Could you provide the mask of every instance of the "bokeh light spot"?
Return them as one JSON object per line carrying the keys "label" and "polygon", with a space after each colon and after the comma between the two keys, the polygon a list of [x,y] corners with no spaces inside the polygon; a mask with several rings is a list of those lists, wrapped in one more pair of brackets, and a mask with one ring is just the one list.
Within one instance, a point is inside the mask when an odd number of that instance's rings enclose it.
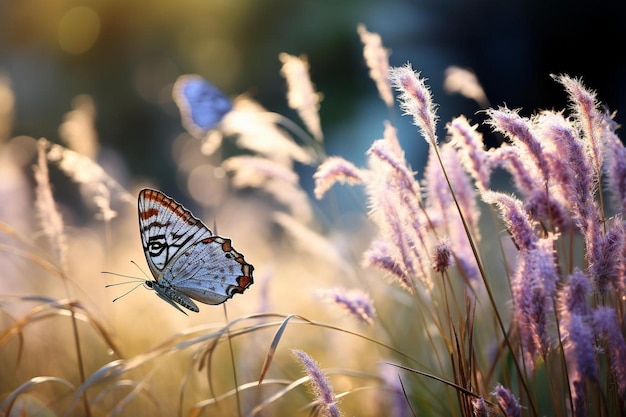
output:
{"label": "bokeh light spot", "polygon": [[97,13],[91,8],[84,6],[80,6],[68,10],[60,20],[58,30],[58,39],[61,49],[72,54],[80,54],[85,52],[92,48],[98,38],[100,30],[100,19]]}
{"label": "bokeh light spot", "polygon": [[227,185],[221,173],[222,169],[208,164],[203,164],[194,168],[190,173],[187,183],[189,192],[193,199],[206,207],[215,207],[222,204],[227,190]]}

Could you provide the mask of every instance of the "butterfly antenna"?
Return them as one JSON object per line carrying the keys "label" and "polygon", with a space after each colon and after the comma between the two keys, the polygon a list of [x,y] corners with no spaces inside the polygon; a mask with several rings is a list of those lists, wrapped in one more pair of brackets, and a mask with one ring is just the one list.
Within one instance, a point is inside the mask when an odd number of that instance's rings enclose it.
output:
{"label": "butterfly antenna", "polygon": [[241,404],[239,391],[239,387],[237,378],[236,365],[234,356],[234,352],[231,338],[230,333],[229,319],[228,318],[226,303],[223,303],[223,308],[226,325],[227,334],[227,338],[229,346],[230,351],[231,363],[233,371],[234,384],[235,388],[236,398],[238,413],[240,417],[242,416]]}
{"label": "butterfly antenna", "polygon": [[[142,285],[142,283],[136,285],[134,285],[136,286],[122,295],[115,298],[113,301],[114,302],[121,298],[122,298],[138,288],[138,287]],[[129,282],[124,282],[126,283],[122,283],[107,285],[107,287],[115,285],[125,284]]]}
{"label": "butterfly antenna", "polygon": [[131,260],[131,263],[137,267],[147,279],[151,279],[150,278],[140,266],[133,260]]}
{"label": "butterfly antenna", "polygon": [[105,287],[107,287],[125,284],[136,281],[141,281],[143,284],[144,279],[138,277],[122,274],[107,271],[103,271],[100,273],[107,274],[131,279],[134,281],[127,281],[119,283],[105,285]]}

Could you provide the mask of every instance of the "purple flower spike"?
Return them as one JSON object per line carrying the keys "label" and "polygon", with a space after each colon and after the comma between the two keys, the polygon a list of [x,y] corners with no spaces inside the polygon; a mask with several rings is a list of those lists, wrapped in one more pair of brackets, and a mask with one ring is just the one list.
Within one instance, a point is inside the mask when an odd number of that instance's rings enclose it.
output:
{"label": "purple flower spike", "polygon": [[439,273],[444,272],[454,263],[454,259],[452,255],[452,250],[448,241],[446,240],[440,242],[435,248],[435,253],[433,257],[433,269]]}
{"label": "purple flower spike", "polygon": [[528,163],[528,158],[521,157],[517,148],[510,145],[504,144],[490,153],[490,160],[494,167],[503,167],[508,170],[511,174],[517,189],[526,196],[530,195],[536,190],[541,190],[545,192],[545,187],[541,184],[540,175],[535,165]]}
{"label": "purple flower spike", "polygon": [[600,237],[593,247],[589,249],[589,258],[590,262],[589,271],[594,281],[596,288],[601,292],[605,292],[610,291],[611,286],[618,291],[623,289],[623,284],[622,279],[624,275],[623,254],[626,246],[626,226],[620,217],[608,223],[608,229],[605,235]]}
{"label": "purple flower spike", "polygon": [[557,76],[553,75],[554,79],[565,87],[571,101],[571,105],[580,128],[583,133],[587,148],[593,162],[595,172],[599,175],[603,160],[602,147],[604,132],[606,125],[604,116],[598,108],[595,93],[585,88],[581,81],[566,75],[561,75]]}
{"label": "purple flower spike", "polygon": [[588,202],[592,201],[597,179],[592,171],[589,159],[584,147],[584,143],[579,139],[574,126],[559,113],[545,111],[535,119],[542,138],[552,141],[553,147],[549,160],[551,166],[552,184],[557,187],[565,200],[571,204],[575,218],[578,222],[578,226],[582,227],[586,218],[595,214],[596,209],[589,212],[590,206]]}
{"label": "purple flower spike", "polygon": [[541,143],[533,131],[533,125],[529,119],[521,117],[516,110],[512,110],[505,108],[501,108],[497,110],[493,109],[487,110],[487,115],[491,118],[486,122],[491,125],[494,130],[503,134],[510,138],[514,146],[519,149],[521,158],[533,163],[539,171],[542,178],[545,184],[550,176],[548,164],[542,149]]}
{"label": "purple flower spike", "polygon": [[554,262],[553,245],[552,238],[538,240],[534,249],[520,251],[521,255],[512,280],[512,286],[514,309],[514,319],[517,325],[527,361],[530,366],[534,365],[535,357],[538,352],[544,359],[550,346],[550,339],[548,331],[552,309],[552,301],[555,291],[558,276]]}
{"label": "purple flower spike", "polygon": [[317,199],[321,199],[323,196],[336,182],[347,183],[352,185],[362,183],[366,172],[359,169],[350,162],[340,157],[329,157],[319,166],[313,177],[315,180],[315,186],[314,193]]}
{"label": "purple flower spike", "polygon": [[390,73],[390,79],[394,88],[400,92],[400,108],[405,112],[404,114],[412,116],[415,125],[419,127],[421,133],[427,142],[434,147],[437,143],[437,139],[435,131],[436,122],[437,118],[431,92],[425,83],[425,79],[419,77],[419,73],[414,72],[410,64],[404,66],[391,68]]}
{"label": "purple flower spike", "polygon": [[517,399],[513,396],[511,392],[505,388],[500,384],[498,384],[492,393],[497,399],[498,403],[503,411],[505,416],[510,417],[521,417],[521,413],[522,409]]}
{"label": "purple flower spike", "polygon": [[626,214],[626,148],[614,132],[610,132],[607,136],[607,140],[605,144],[605,160],[606,158],[605,168],[607,183],[607,189],[612,196],[615,209],[622,214]]}
{"label": "purple flower spike", "polygon": [[489,189],[491,169],[488,154],[484,149],[484,145],[482,135],[476,131],[476,125],[470,125],[468,121],[464,116],[460,116],[451,121],[447,126],[448,133],[450,134],[450,142],[459,153],[460,159],[465,169],[473,178],[476,186],[481,192]]}
{"label": "purple flower spike", "polygon": [[475,417],[489,417],[490,415],[489,410],[489,406],[486,401],[482,398],[477,398],[472,400],[472,404],[473,412]]}
{"label": "purple flower spike", "polygon": [[577,269],[569,276],[566,284],[560,292],[559,300],[560,308],[565,316],[568,314],[577,314],[584,316],[588,314],[588,307],[586,303],[586,297],[590,294],[591,288],[590,280],[584,272]]}
{"label": "purple flower spike", "polygon": [[615,310],[605,307],[601,307],[593,313],[594,324],[597,334],[603,336],[606,341],[607,346],[607,350],[611,365],[611,370],[614,376],[618,386],[618,390],[622,398],[626,398],[626,343],[621,329],[619,324]]}
{"label": "purple flower spike", "polygon": [[483,200],[489,204],[495,204],[499,210],[507,228],[517,246],[522,250],[527,250],[535,248],[538,241],[538,238],[532,226],[529,218],[522,206],[521,201],[511,196],[498,192],[488,191],[482,194]]}
{"label": "purple flower spike", "polygon": [[[594,381],[598,381],[598,365],[596,361],[594,333],[592,329],[583,316],[576,314],[572,314],[564,319],[565,334],[569,343],[566,347],[565,355],[568,362],[575,364],[578,371],[582,377],[588,378]],[[574,380],[581,378],[574,375],[569,375]]]}
{"label": "purple flower spike", "polygon": [[319,291],[319,295],[323,300],[336,305],[340,307],[361,322],[368,325],[372,325],[376,316],[376,311],[372,301],[368,294],[358,290],[352,290],[348,291],[337,288]]}
{"label": "purple flower spike", "polygon": [[375,240],[370,244],[370,248],[365,253],[363,262],[365,267],[373,266],[378,268],[390,275],[393,278],[405,289],[412,293],[413,292],[411,278],[408,276],[397,257],[392,255],[394,251],[386,240]]}
{"label": "purple flower spike", "polygon": [[317,362],[304,352],[299,350],[292,350],[292,353],[301,364],[308,375],[310,379],[310,384],[321,408],[321,412],[324,417],[338,417],[342,415],[338,407],[336,397],[332,387],[328,379],[319,366]]}

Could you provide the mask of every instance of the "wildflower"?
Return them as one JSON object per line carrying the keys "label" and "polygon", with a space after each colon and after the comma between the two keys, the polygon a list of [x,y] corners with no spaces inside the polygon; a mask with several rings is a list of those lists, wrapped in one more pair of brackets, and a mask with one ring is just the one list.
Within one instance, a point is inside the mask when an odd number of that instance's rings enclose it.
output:
{"label": "wildflower", "polygon": [[590,282],[585,272],[576,269],[569,277],[566,284],[559,294],[559,300],[560,317],[559,321],[560,333],[563,339],[562,343],[571,391],[574,398],[574,407],[576,416],[584,412],[586,399],[585,376],[596,380],[598,371],[595,356],[593,332],[588,322],[589,312],[585,299],[590,290]]}
{"label": "wildflower", "polygon": [[532,123],[526,118],[521,117],[516,110],[512,110],[505,108],[501,108],[497,110],[493,109],[486,110],[489,117],[487,123],[497,132],[504,134],[512,140],[512,144],[518,149],[520,157],[525,161],[530,162],[538,168],[544,185],[547,182],[550,175],[549,168],[542,149],[541,143],[538,138],[534,133]]}
{"label": "wildflower", "polygon": [[597,240],[591,248],[588,248],[590,265],[589,266],[589,271],[594,281],[596,287],[600,292],[605,293],[609,290],[611,285],[615,290],[623,290],[623,283],[621,280],[624,276],[623,253],[626,246],[626,226],[621,218],[621,216],[607,223],[608,229],[606,233]]}
{"label": "wildflower", "polygon": [[551,168],[551,183],[560,193],[563,202],[571,206],[574,218],[577,222],[578,227],[583,228],[586,220],[591,216],[597,217],[597,210],[592,205],[594,191],[596,186],[590,164],[582,142],[570,122],[564,118],[562,114],[549,111],[544,111],[535,120],[540,137],[544,138],[544,142],[553,145],[547,154],[548,162]]}
{"label": "wildflower", "polygon": [[81,191],[85,194],[84,201],[94,204],[99,211],[99,217],[105,220],[115,217],[117,213],[109,207],[112,194],[121,201],[127,203],[134,202],[135,198],[123,187],[104,170],[101,166],[92,159],[86,156],[56,144],[49,144],[49,149],[47,155],[48,160],[55,163],[61,171],[62,171],[74,181],[81,185]]}
{"label": "wildflower", "polygon": [[540,179],[541,177],[536,166],[528,162],[527,158],[522,158],[516,148],[508,144],[504,144],[489,154],[493,167],[503,167],[510,172],[516,188],[525,196],[531,195],[536,190],[545,190],[545,188],[541,183]]}
{"label": "wildflower", "polygon": [[317,199],[321,199],[326,192],[337,182],[352,184],[357,184],[362,182],[366,173],[355,166],[350,162],[340,157],[329,157],[318,167],[313,177],[315,180],[315,186],[314,193]]}
{"label": "wildflower", "polygon": [[373,143],[368,152],[371,157],[370,162],[375,168],[378,161],[382,162],[387,167],[394,171],[387,175],[399,189],[404,193],[409,193],[408,198],[419,198],[420,193],[418,184],[402,156],[396,154],[392,146],[388,141],[382,140],[378,140]]}
{"label": "wildflower", "polygon": [[376,33],[368,32],[365,26],[361,24],[357,27],[357,31],[364,46],[363,53],[366,64],[370,70],[369,76],[376,84],[380,96],[388,107],[393,107],[393,95],[391,89],[391,84],[389,78],[389,51],[383,47],[382,41],[380,35]]}
{"label": "wildflower", "polygon": [[605,144],[605,168],[607,184],[607,189],[611,195],[616,212],[626,212],[626,148],[617,135],[611,131],[607,136]]}
{"label": "wildflower", "polygon": [[304,221],[308,221],[312,216],[311,209],[305,192],[299,187],[297,174],[291,169],[276,161],[258,156],[235,156],[222,161],[222,167],[227,171],[234,174],[232,179],[233,185],[239,188],[250,187],[257,187],[269,193],[280,203],[288,207],[293,214]]}
{"label": "wildflower", "polygon": [[397,256],[391,255],[395,250],[387,240],[381,239],[372,241],[368,249],[364,254],[363,259],[364,259],[363,264],[366,267],[374,266],[388,273],[391,277],[395,278],[402,287],[410,292],[413,292],[411,278],[406,272],[402,265],[399,261]]}
{"label": "wildflower", "polygon": [[[479,239],[477,226],[480,213],[475,203],[475,193],[468,176],[463,170],[457,154],[450,142],[440,146],[439,153],[447,174],[450,184],[449,186],[435,152],[431,151],[424,175],[424,182],[427,193],[427,205],[429,212],[429,218],[433,219],[438,215],[442,217],[441,222],[445,225],[446,233],[462,273],[472,281],[478,280],[480,274],[470,244],[469,239],[454,201],[452,193],[453,192],[466,221],[472,232],[474,239]],[[451,185],[453,190],[449,190]]]}
{"label": "wildflower", "polygon": [[[577,372],[581,377],[585,377],[594,381],[598,381],[598,367],[595,356],[593,329],[587,321],[586,317],[579,314],[570,314],[569,316],[565,315],[563,318],[565,330],[564,334],[567,338],[568,343],[565,348],[566,361],[571,364],[575,364]],[[576,375],[570,376],[573,380],[580,379]]]}
{"label": "wildflower", "polygon": [[585,88],[581,81],[566,75],[552,76],[554,79],[565,87],[570,99],[572,109],[574,112],[578,127],[582,131],[586,146],[587,152],[589,152],[595,175],[599,177],[603,159],[602,147],[604,132],[606,126],[603,114],[599,111],[595,93]]}
{"label": "wildflower", "polygon": [[437,273],[445,272],[447,268],[453,265],[454,261],[449,241],[443,240],[436,245],[433,257],[433,268]]}
{"label": "wildflower", "polygon": [[73,110],[65,114],[63,123],[59,127],[59,135],[71,149],[92,159],[96,158],[98,151],[98,136],[94,125],[94,121],[96,114],[96,108],[93,99],[87,95],[78,95],[72,102]]}
{"label": "wildflower", "polygon": [[393,87],[400,92],[400,108],[405,112],[404,114],[412,116],[415,124],[420,130],[421,134],[428,143],[433,146],[437,145],[437,140],[435,127],[437,118],[431,93],[423,78],[420,78],[419,73],[415,73],[409,63],[404,66],[391,68],[390,73],[390,79]]}
{"label": "wildflower", "polygon": [[465,97],[472,99],[477,102],[477,104],[483,107],[487,107],[489,104],[487,97],[474,72],[455,66],[446,67],[443,89],[448,93],[459,93]]}
{"label": "wildflower", "polygon": [[586,302],[586,297],[590,292],[590,282],[585,272],[577,269],[569,276],[567,282],[560,292],[559,297],[559,304],[564,316],[568,314],[577,314],[584,316],[588,314],[588,308]]}
{"label": "wildflower", "polygon": [[326,417],[338,417],[342,415],[338,407],[336,397],[332,387],[329,381],[320,368],[318,363],[303,351],[293,349],[292,352],[293,354],[303,367],[310,379],[310,385],[312,388],[316,397],[321,410],[322,415]]}
{"label": "wildflower", "polygon": [[397,135],[397,129],[389,122],[385,120],[384,125],[383,139],[387,144],[388,148],[399,158],[404,159],[404,152],[400,145]]}
{"label": "wildflower", "polygon": [[489,417],[490,413],[490,408],[486,401],[482,398],[476,398],[472,400],[472,404],[473,412],[475,417]]}
{"label": "wildflower", "polygon": [[492,393],[496,398],[505,416],[510,417],[521,417],[521,413],[522,409],[518,401],[512,394],[509,390],[505,388],[500,384],[498,384]]}
{"label": "wildflower", "polygon": [[535,248],[538,242],[538,238],[532,226],[528,215],[523,208],[520,200],[502,193],[492,191],[488,191],[482,194],[483,200],[489,204],[495,204],[500,211],[500,215],[504,222],[516,245],[522,250],[530,250]]}
{"label": "wildflower", "polygon": [[372,325],[376,316],[376,311],[372,301],[368,294],[358,290],[352,290],[348,291],[337,288],[332,289],[320,290],[318,293],[322,300],[337,305],[364,324]]}
{"label": "wildflower", "polygon": [[548,329],[550,314],[552,310],[552,299],[555,293],[558,276],[554,262],[553,247],[553,238],[539,239],[533,249],[520,251],[520,257],[511,283],[513,296],[514,310],[514,319],[517,325],[528,364],[533,367],[536,353],[545,358],[547,354],[550,344]]}
{"label": "wildflower", "polygon": [[236,145],[241,148],[249,150],[286,166],[291,166],[294,161],[309,165],[315,160],[314,153],[310,148],[299,146],[278,124],[286,120],[283,116],[268,112],[262,105],[246,96],[240,96],[234,101],[233,110],[225,115],[220,125],[220,129],[224,135],[236,137]]}
{"label": "wildflower", "polygon": [[235,156],[227,159],[222,162],[222,167],[227,171],[235,174],[233,181],[234,185],[239,188],[248,187],[259,187],[268,180],[279,180],[286,184],[297,185],[298,181],[298,175],[288,167],[276,162],[262,157],[254,156]]}
{"label": "wildflower", "polygon": [[67,256],[67,238],[64,231],[64,224],[61,214],[58,210],[52,194],[49,178],[46,156],[46,150],[48,146],[48,142],[44,139],[40,139],[37,144],[38,152],[37,165],[34,166],[34,176],[37,185],[35,207],[40,220],[41,227],[49,240],[55,253],[55,258],[61,268],[65,268]]}
{"label": "wildflower", "polygon": [[593,325],[597,335],[601,335],[606,342],[607,350],[614,379],[617,383],[618,391],[622,398],[626,398],[626,344],[615,310],[607,307],[599,307],[593,314]]}
{"label": "wildflower", "polygon": [[394,263],[402,266],[404,275],[411,277],[417,277],[425,284],[428,289],[433,285],[428,276],[426,263],[428,258],[423,252],[427,249],[426,237],[424,233],[424,216],[420,207],[420,198],[419,185],[413,176],[404,159],[398,157],[389,142],[384,140],[376,140],[368,152],[371,173],[366,184],[371,209],[370,216],[380,227],[381,233],[390,244],[387,248],[395,248],[388,253],[396,259]]}
{"label": "wildflower", "polygon": [[471,126],[464,116],[460,116],[448,123],[446,127],[450,137],[450,142],[458,152],[460,160],[466,171],[474,178],[476,186],[480,192],[489,189],[491,168],[487,153],[484,149],[484,145],[482,135],[476,131],[476,125]]}
{"label": "wildflower", "polygon": [[288,91],[287,96],[289,107],[297,111],[301,119],[317,141],[322,141],[323,137],[319,115],[319,111],[320,95],[316,92],[309,75],[309,66],[305,57],[297,57],[284,53],[280,53],[279,58],[282,63],[281,74],[286,78]]}

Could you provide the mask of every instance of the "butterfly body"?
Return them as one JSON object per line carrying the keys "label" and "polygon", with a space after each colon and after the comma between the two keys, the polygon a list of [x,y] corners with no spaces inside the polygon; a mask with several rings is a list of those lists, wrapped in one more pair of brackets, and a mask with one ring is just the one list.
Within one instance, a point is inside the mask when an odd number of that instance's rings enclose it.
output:
{"label": "butterfly body", "polygon": [[158,296],[180,311],[186,314],[177,304],[179,304],[192,311],[199,312],[198,306],[186,295],[174,289],[166,282],[161,282],[157,280],[153,281],[149,280],[145,282],[145,286],[150,289],[154,290]]}
{"label": "butterfly body", "polygon": [[139,194],[138,209],[141,238],[145,256],[155,281],[146,281],[146,287],[155,290],[158,296],[182,311],[175,303],[179,304],[192,311],[199,312],[198,306],[191,299],[213,305],[224,303],[235,294],[244,292],[253,282],[252,272],[254,268],[244,260],[244,256],[233,248],[230,239],[214,235],[202,222],[181,205],[158,190],[144,189]]}

